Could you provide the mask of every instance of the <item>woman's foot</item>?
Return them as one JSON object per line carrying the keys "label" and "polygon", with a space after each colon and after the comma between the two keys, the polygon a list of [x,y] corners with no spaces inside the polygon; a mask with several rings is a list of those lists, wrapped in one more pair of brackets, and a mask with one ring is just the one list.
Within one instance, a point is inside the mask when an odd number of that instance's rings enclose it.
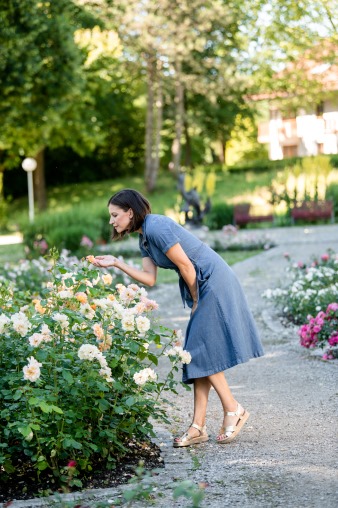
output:
{"label": "woman's foot", "polygon": [[174,447],[184,447],[208,441],[209,437],[206,431],[206,426],[200,426],[194,423],[189,427],[188,431],[178,438],[175,438],[173,444]]}
{"label": "woman's foot", "polygon": [[238,402],[236,411],[230,412],[225,412],[223,424],[216,439],[219,444],[223,444],[230,443],[237,435],[249,417],[249,414]]}

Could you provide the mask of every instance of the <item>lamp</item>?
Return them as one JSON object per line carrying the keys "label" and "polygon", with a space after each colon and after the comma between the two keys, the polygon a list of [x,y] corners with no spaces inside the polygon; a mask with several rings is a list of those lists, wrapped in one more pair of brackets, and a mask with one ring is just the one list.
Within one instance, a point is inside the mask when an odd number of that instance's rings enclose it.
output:
{"label": "lamp", "polygon": [[32,173],[35,170],[37,166],[37,161],[33,158],[25,158],[22,162],[22,166],[23,170],[27,172],[28,191],[29,213],[29,220],[32,224],[34,221],[34,202],[33,181]]}

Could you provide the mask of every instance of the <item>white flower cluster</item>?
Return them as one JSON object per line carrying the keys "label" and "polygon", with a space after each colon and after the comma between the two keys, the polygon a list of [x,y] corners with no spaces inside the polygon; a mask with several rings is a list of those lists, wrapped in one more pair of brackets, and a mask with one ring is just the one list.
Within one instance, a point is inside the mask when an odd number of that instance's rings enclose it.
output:
{"label": "white flower cluster", "polygon": [[40,334],[39,332],[34,333],[30,338],[29,336],[29,341],[30,345],[34,347],[38,347],[41,343],[46,342],[51,342],[52,340],[51,331],[48,326],[49,325],[43,324],[41,328]]}
{"label": "white flower cluster", "polygon": [[31,327],[31,323],[29,321],[27,317],[24,313],[20,311],[20,312],[16,313],[11,316],[11,322],[12,320],[14,330],[22,336],[20,337],[22,337],[26,336],[28,332]]}
{"label": "white flower cluster", "polygon": [[4,314],[0,314],[0,334],[4,333],[5,329],[9,324],[12,321]]}
{"label": "white flower cluster", "polygon": [[24,379],[33,382],[37,381],[37,379],[39,379],[41,374],[40,369],[42,365],[41,363],[36,360],[32,355],[28,360],[28,365],[27,365],[23,367]]}
{"label": "white flower cluster", "polygon": [[100,350],[95,345],[87,344],[83,344],[79,349],[78,353],[78,357],[82,360],[86,360],[90,361],[97,360],[101,367],[99,374],[108,382],[112,382],[114,381],[111,375],[112,373],[110,368],[107,363],[107,361]]}
{"label": "white flower cluster", "polygon": [[191,361],[191,355],[188,351],[184,350],[183,349],[181,346],[175,346],[175,347],[169,350],[164,354],[167,356],[178,356],[183,364],[189,364]]}
{"label": "white flower cluster", "polygon": [[150,380],[156,381],[157,377],[157,375],[152,368],[146,368],[134,374],[133,378],[135,383],[140,386],[144,385],[144,384]]}
{"label": "white flower cluster", "polygon": [[68,318],[65,314],[59,313],[55,313],[52,317],[53,320],[56,321],[60,325],[62,329],[66,329],[69,327],[69,323]]}

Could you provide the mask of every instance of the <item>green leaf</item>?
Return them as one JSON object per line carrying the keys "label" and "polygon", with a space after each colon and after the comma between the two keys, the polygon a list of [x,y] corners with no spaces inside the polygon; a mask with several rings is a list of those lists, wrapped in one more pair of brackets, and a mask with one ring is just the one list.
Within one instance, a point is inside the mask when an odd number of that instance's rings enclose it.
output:
{"label": "green leaf", "polygon": [[53,409],[52,410],[52,406],[48,405],[45,401],[40,401],[39,404],[40,409],[45,413],[51,413]]}
{"label": "green leaf", "polygon": [[12,464],[10,461],[6,461],[3,463],[3,467],[5,471],[5,472],[9,473],[7,474],[13,473],[17,470],[16,469]]}
{"label": "green leaf", "polygon": [[37,466],[40,471],[42,471],[48,468],[49,467],[48,463],[44,460],[40,462],[38,462]]}
{"label": "green leaf", "polygon": [[18,431],[25,437],[27,437],[32,431],[32,429],[29,425],[25,427],[18,427]]}
{"label": "green leaf", "polygon": [[74,383],[74,379],[71,373],[67,370],[62,370],[62,375],[65,380],[70,384],[72,384]]}
{"label": "green leaf", "polygon": [[131,407],[135,404],[136,400],[135,397],[131,396],[129,397],[125,400],[125,404],[129,407]]}
{"label": "green leaf", "polygon": [[59,414],[64,414],[62,409],[57,406],[53,405],[50,406],[51,410],[52,411],[53,411]]}
{"label": "green leaf", "polygon": [[28,404],[31,405],[35,406],[39,404],[39,399],[38,399],[35,397],[30,397],[28,400]]}

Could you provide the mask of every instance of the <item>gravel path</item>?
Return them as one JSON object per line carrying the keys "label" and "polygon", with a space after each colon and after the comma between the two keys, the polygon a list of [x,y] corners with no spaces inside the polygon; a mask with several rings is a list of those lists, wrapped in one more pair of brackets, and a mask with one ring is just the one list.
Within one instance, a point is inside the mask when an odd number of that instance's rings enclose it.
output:
{"label": "gravel path", "polygon": [[[158,442],[162,449],[166,466],[153,482],[161,494],[154,506],[162,508],[192,506],[185,499],[173,500],[172,489],[176,482],[187,479],[206,483],[204,507],[221,508],[232,505],[249,507],[332,508],[338,505],[335,463],[337,455],[337,406],[336,401],[337,363],[321,361],[299,346],[295,327],[283,327],[272,304],[263,299],[261,295],[265,289],[278,286],[283,277],[286,264],[283,254],[286,250],[293,259],[306,261],[312,254],[321,255],[329,246],[338,252],[338,224],[305,228],[299,227],[263,230],[276,241],[277,247],[237,264],[233,267],[241,282],[258,325],[265,350],[265,356],[227,371],[227,379],[236,397],[251,413],[251,417],[238,438],[232,444],[223,446],[215,444],[215,436],[222,421],[222,414],[217,395],[211,391],[207,422],[211,440],[196,447],[181,449],[172,449],[172,438],[186,429],[192,418],[192,393],[180,388],[178,397],[173,397],[168,412],[173,420],[171,427],[158,427]],[[151,297],[159,301],[162,324],[185,330],[190,311],[183,309],[177,285],[166,285],[151,289]],[[85,497],[106,500],[115,496],[116,488],[89,493]],[[51,505],[42,500],[35,502],[14,502],[13,508]],[[145,502],[133,506],[148,506]],[[96,506],[93,500],[88,506]]]}

